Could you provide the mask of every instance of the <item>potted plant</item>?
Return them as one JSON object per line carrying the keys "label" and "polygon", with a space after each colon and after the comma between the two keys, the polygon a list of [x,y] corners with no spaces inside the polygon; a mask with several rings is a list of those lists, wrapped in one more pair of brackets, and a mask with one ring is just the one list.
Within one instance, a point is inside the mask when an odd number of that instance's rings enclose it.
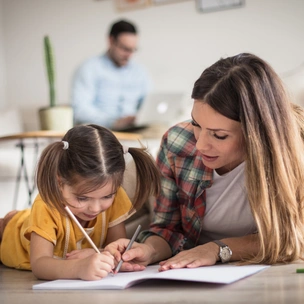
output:
{"label": "potted plant", "polygon": [[44,51],[45,61],[47,76],[49,87],[49,106],[44,108],[39,109],[40,126],[42,131],[43,130],[66,131],[73,127],[73,111],[71,106],[61,106],[57,105],[56,99],[55,76],[55,67],[53,49],[50,40],[49,36],[45,36],[43,40],[44,44]]}

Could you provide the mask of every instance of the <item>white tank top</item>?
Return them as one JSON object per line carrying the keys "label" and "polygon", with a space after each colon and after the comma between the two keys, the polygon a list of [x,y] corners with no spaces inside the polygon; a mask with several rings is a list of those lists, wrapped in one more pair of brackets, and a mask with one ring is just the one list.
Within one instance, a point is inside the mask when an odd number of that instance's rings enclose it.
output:
{"label": "white tank top", "polygon": [[218,175],[214,169],[213,174],[213,185],[206,190],[206,210],[203,219],[202,231],[200,238],[200,245],[211,241],[231,237],[236,237],[251,234],[256,232],[256,225],[252,215],[249,203],[247,197],[247,192],[245,188],[245,180],[244,171],[245,163],[243,162],[233,170],[223,175]]}

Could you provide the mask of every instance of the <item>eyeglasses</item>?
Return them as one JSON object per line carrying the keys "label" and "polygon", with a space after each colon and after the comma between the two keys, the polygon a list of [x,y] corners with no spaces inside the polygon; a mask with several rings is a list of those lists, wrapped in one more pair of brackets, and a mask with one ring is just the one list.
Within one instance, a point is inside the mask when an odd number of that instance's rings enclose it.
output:
{"label": "eyeglasses", "polygon": [[120,42],[116,40],[115,43],[116,46],[123,51],[127,53],[133,53],[137,51],[137,48],[130,48],[124,45]]}

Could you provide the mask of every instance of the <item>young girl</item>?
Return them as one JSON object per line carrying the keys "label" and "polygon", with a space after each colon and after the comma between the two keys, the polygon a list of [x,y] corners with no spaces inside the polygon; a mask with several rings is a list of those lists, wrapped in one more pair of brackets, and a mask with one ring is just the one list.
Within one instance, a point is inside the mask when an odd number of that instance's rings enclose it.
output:
{"label": "young girl", "polygon": [[[1,261],[5,266],[21,269],[32,270],[37,278],[50,280],[63,278],[72,279],[96,280],[105,277],[114,268],[114,258],[107,252],[95,253],[79,228],[69,217],[64,207],[68,206],[97,247],[101,248],[121,237],[126,237],[125,227],[123,222],[137,210],[150,195],[156,195],[160,189],[160,175],[152,157],[146,153],[145,148],[129,148],[122,146],[115,136],[108,129],[95,125],[82,125],[70,129],[60,142],[54,142],[45,148],[38,163],[37,176],[37,185],[39,193],[35,200],[31,209],[11,212],[5,218],[0,220]],[[134,160],[136,167],[137,183],[133,207],[121,185],[125,169],[124,153],[130,153]]]}

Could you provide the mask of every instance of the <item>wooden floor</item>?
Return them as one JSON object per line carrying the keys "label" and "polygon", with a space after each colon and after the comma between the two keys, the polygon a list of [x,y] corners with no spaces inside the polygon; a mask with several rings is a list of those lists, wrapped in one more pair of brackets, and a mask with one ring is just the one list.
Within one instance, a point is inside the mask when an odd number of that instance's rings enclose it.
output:
{"label": "wooden floor", "polygon": [[119,304],[166,303],[182,304],[189,303],[193,304],[198,303],[236,303],[249,304],[258,303],[281,304],[285,303],[296,304],[304,303],[304,273],[299,274],[295,272],[297,268],[304,268],[304,263],[279,266],[273,266],[259,273],[244,279],[228,285],[223,285],[154,280],[147,281],[124,290],[87,290],[83,291],[79,290],[71,291],[32,291],[32,284],[43,282],[37,280],[31,272],[9,269],[0,264],[0,304],[32,304],[36,303],[43,304],[75,304],[79,303],[96,304],[108,304],[115,303]]}

